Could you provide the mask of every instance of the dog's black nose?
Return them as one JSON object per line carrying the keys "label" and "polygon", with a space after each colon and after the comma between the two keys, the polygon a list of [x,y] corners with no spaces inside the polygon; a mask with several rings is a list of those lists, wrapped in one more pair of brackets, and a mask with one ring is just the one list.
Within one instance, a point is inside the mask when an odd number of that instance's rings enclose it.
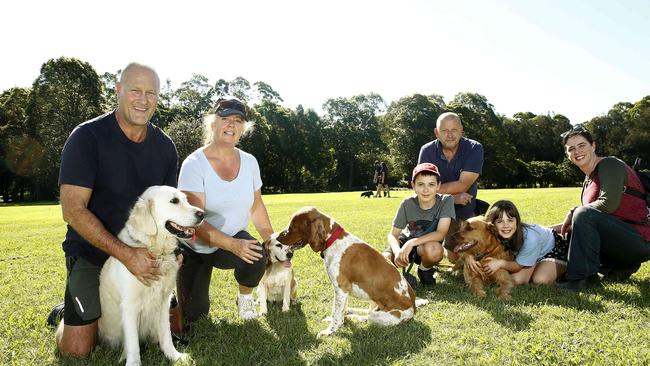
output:
{"label": "dog's black nose", "polygon": [[196,210],[195,215],[197,218],[197,219],[202,220],[204,217],[205,216],[204,211],[197,211]]}
{"label": "dog's black nose", "polygon": [[286,255],[288,259],[291,259],[293,255],[293,252],[288,252]]}

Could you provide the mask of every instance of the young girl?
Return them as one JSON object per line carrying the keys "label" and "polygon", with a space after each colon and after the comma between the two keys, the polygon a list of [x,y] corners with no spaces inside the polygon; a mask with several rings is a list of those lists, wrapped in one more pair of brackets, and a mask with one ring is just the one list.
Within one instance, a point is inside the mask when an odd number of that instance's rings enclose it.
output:
{"label": "young girl", "polygon": [[[568,242],[552,229],[534,224],[526,224],[521,221],[520,215],[516,207],[510,200],[500,200],[494,203],[486,215],[486,221],[490,222],[496,226],[499,238],[506,247],[515,254],[515,261],[510,261],[490,258],[486,259],[487,263],[483,264],[483,270],[490,274],[501,268],[505,269],[511,273],[515,284],[525,284],[531,282],[537,284],[548,284],[552,283],[565,272],[567,264]],[[476,261],[472,261],[469,265],[474,268],[479,265]]]}

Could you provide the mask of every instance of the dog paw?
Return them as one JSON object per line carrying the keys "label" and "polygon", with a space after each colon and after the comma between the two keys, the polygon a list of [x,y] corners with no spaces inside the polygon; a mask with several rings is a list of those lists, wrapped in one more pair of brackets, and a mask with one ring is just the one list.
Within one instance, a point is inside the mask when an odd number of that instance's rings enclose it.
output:
{"label": "dog paw", "polygon": [[335,331],[335,330],[331,328],[327,328],[327,329],[321,331],[317,334],[317,338],[327,337],[328,336],[332,335]]}
{"label": "dog paw", "polygon": [[290,307],[288,306],[283,306],[282,308],[282,312],[288,312],[290,309]]}
{"label": "dog paw", "polygon": [[510,301],[512,298],[513,297],[509,294],[501,294],[497,297],[501,300],[504,301]]}
{"label": "dog paw", "polygon": [[260,309],[259,314],[261,315],[265,315],[269,312],[268,311],[267,307],[260,307]]}

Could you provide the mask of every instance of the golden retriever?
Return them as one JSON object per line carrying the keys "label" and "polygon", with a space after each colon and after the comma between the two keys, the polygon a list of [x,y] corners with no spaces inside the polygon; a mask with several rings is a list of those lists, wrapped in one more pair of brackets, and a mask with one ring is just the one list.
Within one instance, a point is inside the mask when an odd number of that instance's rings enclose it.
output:
{"label": "golden retriever", "polygon": [[101,341],[115,347],[124,346],[120,361],[126,357],[126,365],[141,365],[139,341],[147,339],[159,344],[166,357],[174,361],[186,357],[175,349],[170,331],[169,312],[171,293],[176,284],[176,277],[179,266],[174,251],[177,246],[177,238],[188,238],[193,236],[194,228],[203,221],[204,212],[188,203],[185,195],[177,189],[166,186],[154,186],[147,189],[137,200],[124,227],[117,236],[120,240],[133,247],[144,247],[150,250],[158,259],[161,278],[148,287],[143,284],[116,258],[110,257],[103,266],[100,275],[100,298],[102,315],[98,322],[98,334]]}
{"label": "golden retriever", "polygon": [[510,292],[515,285],[508,271],[504,269],[497,270],[492,276],[482,271],[473,272],[467,263],[466,259],[468,255],[472,255],[476,260],[483,264],[488,257],[507,260],[512,260],[512,255],[506,251],[502,243],[498,240],[496,227],[492,223],[486,222],[482,216],[478,216],[469,219],[462,224],[457,233],[453,235],[454,245],[454,252],[459,254],[460,258],[463,262],[463,272],[464,278],[473,294],[482,298],[486,297],[485,287],[492,283],[496,282],[500,285],[497,290],[497,294],[500,299],[506,301],[511,299]]}

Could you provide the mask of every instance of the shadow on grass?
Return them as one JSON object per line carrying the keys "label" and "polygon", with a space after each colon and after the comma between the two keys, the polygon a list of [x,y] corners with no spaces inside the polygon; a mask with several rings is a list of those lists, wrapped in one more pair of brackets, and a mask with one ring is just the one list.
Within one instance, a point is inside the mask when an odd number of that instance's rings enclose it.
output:
{"label": "shadow on grass", "polygon": [[[420,321],[414,320],[395,326],[384,327],[369,323],[346,320],[345,324],[332,337],[339,337],[347,339],[351,346],[342,354],[336,354],[326,351],[313,363],[321,365],[381,365],[398,363],[411,354],[416,354],[426,347],[433,341],[430,327]],[[323,330],[328,325],[323,322]],[[323,342],[329,341],[323,338]]]}

